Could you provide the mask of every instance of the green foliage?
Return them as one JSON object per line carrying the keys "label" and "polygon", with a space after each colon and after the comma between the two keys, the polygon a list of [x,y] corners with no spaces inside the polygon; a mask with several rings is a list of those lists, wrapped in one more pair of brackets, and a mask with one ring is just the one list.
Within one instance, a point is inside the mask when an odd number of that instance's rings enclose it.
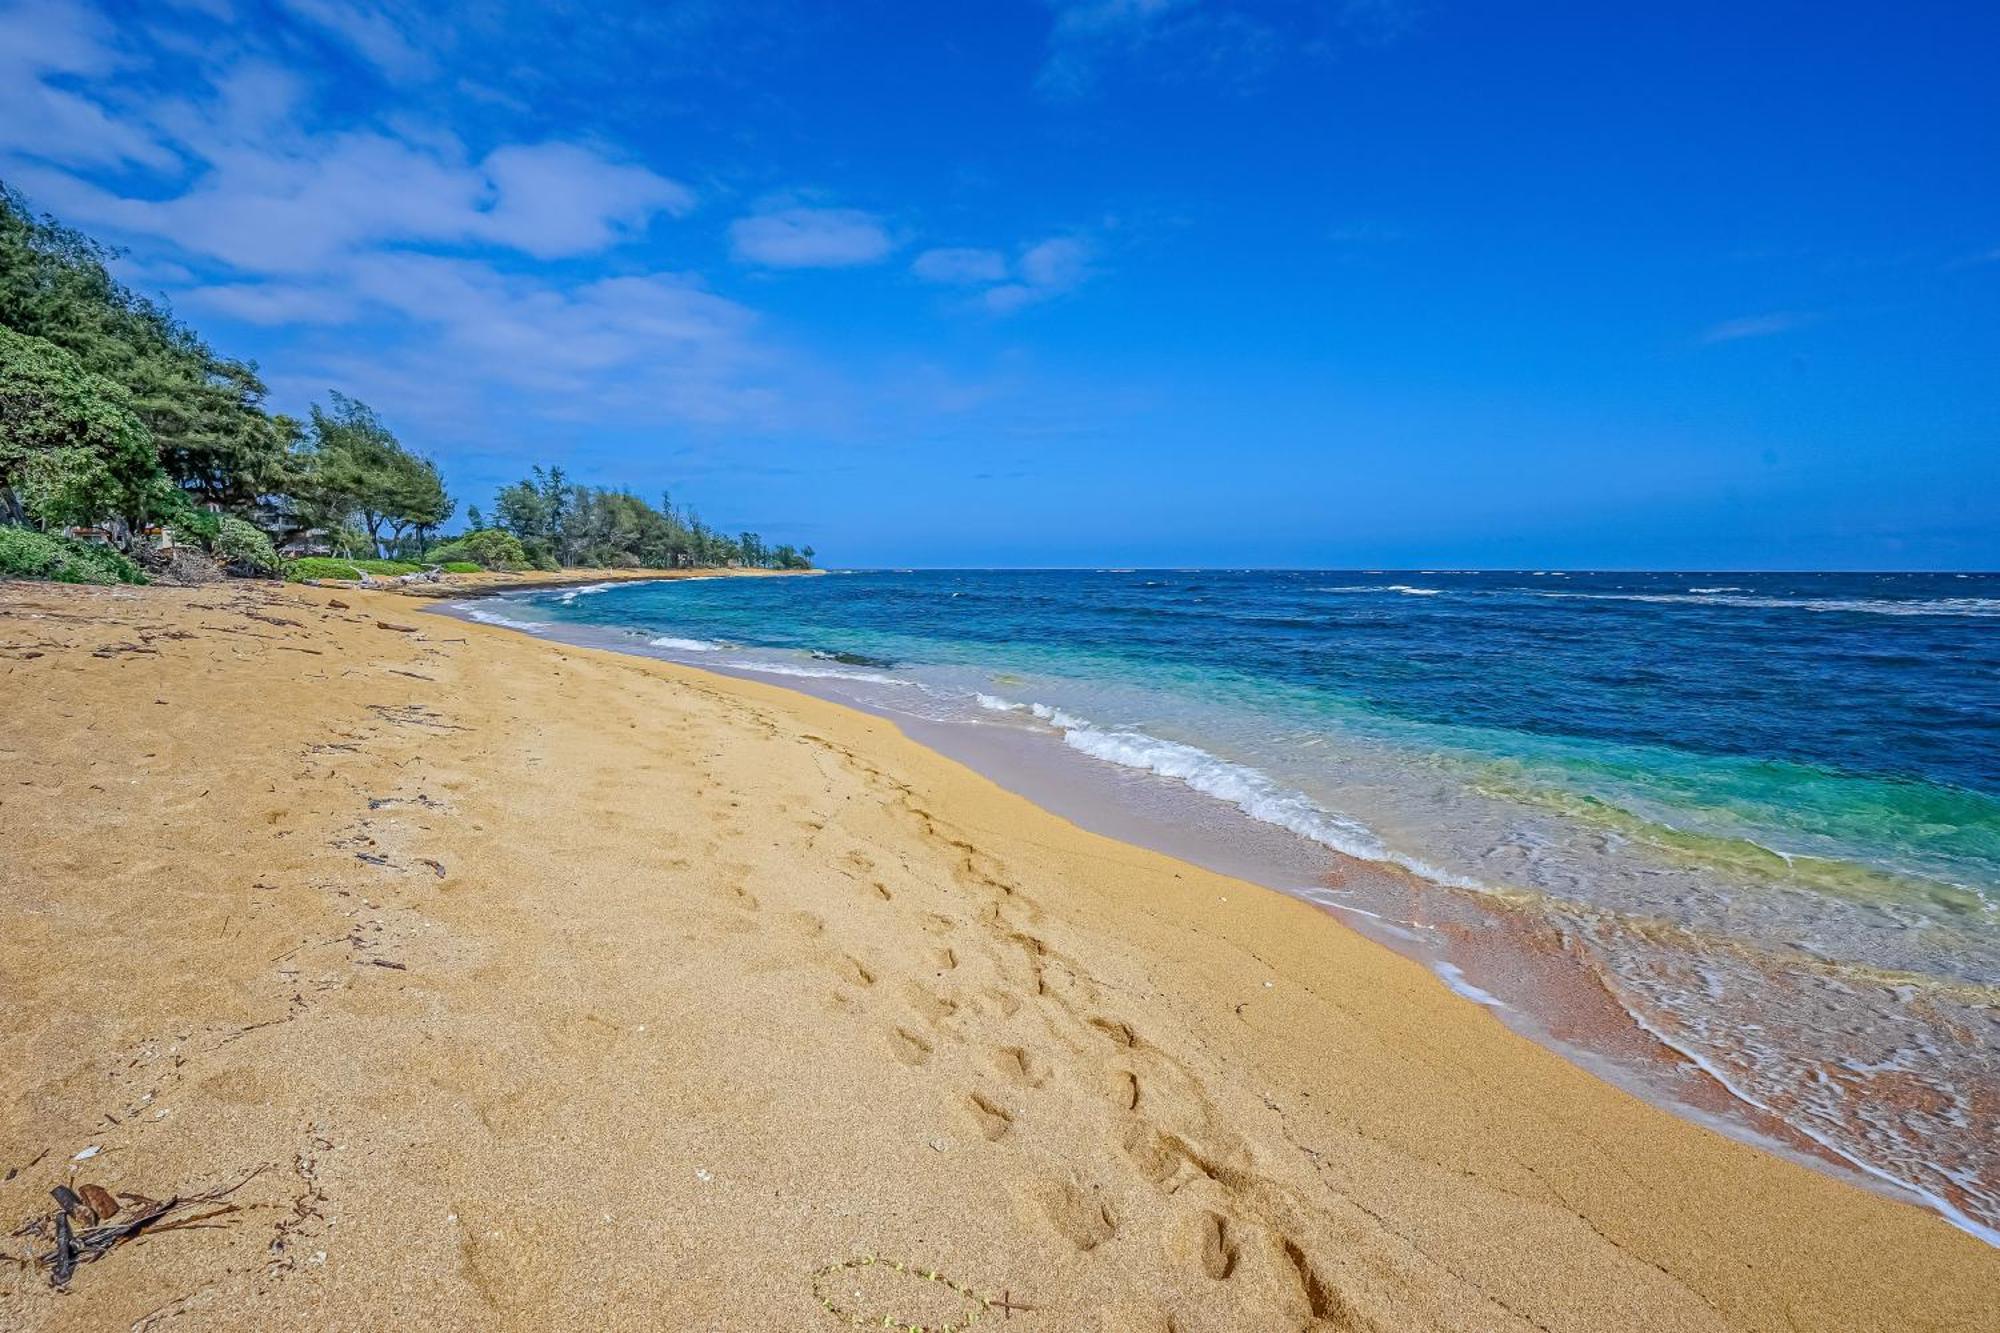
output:
{"label": "green foliage", "polygon": [[277,555],[268,536],[255,526],[235,517],[223,517],[220,522],[218,534],[214,543],[215,552],[233,572],[256,577],[271,577],[283,572],[283,563]]}
{"label": "green foliage", "polygon": [[147,582],[143,574],[134,563],[111,548],[20,527],[0,527],[0,577],[44,579],[70,583],[114,584]]}
{"label": "green foliage", "polygon": [[127,393],[126,405],[148,432],[167,476],[206,501],[243,508],[271,489],[297,424],[264,411],[265,389],[253,365],[221,357],[159,303],[133,293],[112,277],[107,266],[114,253],[48,217],[35,218],[21,196],[0,184],[0,328],[47,341],[71,355],[84,371],[120,385]]}
{"label": "green foliage", "polygon": [[339,527],[352,515],[359,518],[375,554],[382,555],[385,544],[399,541],[407,530],[419,536],[445,522],[454,510],[435,465],[405,449],[376,413],[363,402],[332,391],[327,409],[314,405],[305,445],[291,456],[287,487],[314,526]]}
{"label": "green foliage", "polygon": [[196,507],[182,495],[178,505],[170,507],[169,512],[163,516],[163,524],[171,531],[175,544],[214,550],[221,530],[222,520],[220,515]]}
{"label": "green foliage", "polygon": [[449,561],[441,565],[442,570],[447,573],[464,574],[483,572],[483,567],[473,561]]}
{"label": "green foliage", "polygon": [[[110,274],[114,252],[50,218],[34,216],[23,198],[0,182],[0,523],[108,526],[123,546],[154,522],[172,529],[181,544],[213,547],[236,568],[269,572],[281,563],[245,532],[226,528],[204,509],[215,507],[285,539],[315,529],[340,556],[396,556],[495,567],[758,565],[800,569],[810,565],[811,548],[767,547],[755,532],[727,538],[663,495],[658,507],[624,491],[573,485],[559,468],[542,469],[496,496],[494,530],[470,509],[472,532],[433,551],[432,538],[456,510],[435,464],[405,448],[372,408],[337,392],[312,412],[309,428],[265,408],[266,388],[252,363],[221,357],[162,304],[129,290]],[[351,576],[367,565],[350,557],[331,577]]]}
{"label": "green foliage", "polygon": [[766,547],[759,535],[746,532],[733,540],[706,526],[695,511],[676,508],[668,495],[656,506],[627,491],[571,485],[559,467],[535,468],[527,479],[502,489],[496,497],[495,516],[499,527],[515,535],[536,567],[572,566],[657,568],[735,564],[794,569],[810,568],[811,548]]}
{"label": "green foliage", "polygon": [[361,573],[352,561],[334,558],[314,556],[295,559],[285,564],[284,573],[286,580],[297,582],[319,579],[331,579],[357,581]]}
{"label": "green foliage", "polygon": [[483,569],[519,569],[529,565],[529,556],[520,540],[512,534],[495,529],[485,529],[466,533],[460,537],[431,549],[428,556],[431,561],[442,564],[469,562]]}
{"label": "green foliage", "polygon": [[283,564],[285,578],[295,581],[310,579],[336,579],[358,581],[364,573],[377,577],[392,577],[420,572],[425,567],[411,562],[362,558],[316,557],[301,557]]}
{"label": "green foliage", "polygon": [[45,525],[93,524],[113,517],[137,527],[165,509],[173,489],[159,466],[147,430],[130,410],[128,396],[118,384],[84,369],[77,359],[51,342],[0,328],[0,487],[10,495],[6,503]]}

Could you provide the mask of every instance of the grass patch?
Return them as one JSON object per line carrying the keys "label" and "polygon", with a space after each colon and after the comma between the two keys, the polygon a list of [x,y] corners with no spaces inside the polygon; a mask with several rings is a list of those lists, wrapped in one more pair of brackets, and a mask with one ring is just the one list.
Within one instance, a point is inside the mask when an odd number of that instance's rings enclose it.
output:
{"label": "grass patch", "polygon": [[364,573],[378,577],[389,577],[419,572],[426,566],[406,562],[372,559],[356,559],[333,557],[303,557],[292,561],[286,566],[285,577],[292,582],[313,579],[333,579],[358,581]]}

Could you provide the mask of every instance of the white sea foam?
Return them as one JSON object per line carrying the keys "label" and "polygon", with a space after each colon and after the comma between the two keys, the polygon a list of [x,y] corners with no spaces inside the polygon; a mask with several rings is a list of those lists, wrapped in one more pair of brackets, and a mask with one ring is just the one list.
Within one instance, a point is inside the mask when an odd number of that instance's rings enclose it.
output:
{"label": "white sea foam", "polygon": [[821,678],[906,687],[914,687],[917,683],[906,679],[869,672],[851,671],[742,660],[724,662],[720,664],[729,668],[782,676],[805,678]]}
{"label": "white sea foam", "polygon": [[1686,591],[1691,594],[1706,594],[1743,593],[1749,591],[1743,587],[1725,585],[1712,587],[1691,587]]}
{"label": "white sea foam", "polygon": [[1954,1226],[1992,1246],[2000,1247],[2000,1229],[1967,1214],[1950,1200],[1894,1172],[1875,1165],[1817,1126],[1807,1116],[1786,1116],[1747,1089],[1737,1077],[1690,1042],[1679,1040],[1614,991],[1612,996],[1630,1019],[1647,1033],[1694,1064],[1732,1096],[1747,1105],[1785,1123],[1862,1172],[1915,1195]]}
{"label": "white sea foam", "polygon": [[1879,599],[1863,598],[1788,598],[1691,591],[1684,594],[1598,593],[1566,592],[1537,592],[1544,598],[1724,606],[1770,609],[1788,609],[1818,612],[1846,612],[1887,615],[1991,618],[2000,617],[2000,598]]}
{"label": "white sea foam", "polygon": [[558,602],[564,605],[572,604],[578,597],[598,594],[606,591],[615,585],[609,583],[599,583],[562,590],[557,597]]}
{"label": "white sea foam", "polygon": [[1432,964],[1433,969],[1453,992],[1484,1006],[1497,1009],[1508,1008],[1500,999],[1469,981],[1460,968],[1450,962],[1440,960]]}
{"label": "white sea foam", "polygon": [[1317,587],[1314,591],[1333,593],[1394,593],[1406,596],[1439,596],[1442,590],[1409,585],[1397,584],[1395,585],[1342,585]]}
{"label": "white sea foam", "polygon": [[475,603],[456,603],[454,609],[462,611],[470,618],[478,622],[506,627],[538,634],[544,632],[548,627],[545,623],[530,622],[511,618]]}
{"label": "white sea foam", "polygon": [[668,636],[662,636],[647,640],[651,646],[678,651],[697,652],[712,652],[721,650],[723,645],[712,641]]}
{"label": "white sea foam", "polygon": [[1477,890],[1486,886],[1405,856],[1383,845],[1367,827],[1326,810],[1301,793],[1287,789],[1257,769],[1224,760],[1198,747],[1155,737],[1133,728],[1106,730],[1064,710],[1039,703],[1022,704],[980,692],[974,698],[981,708],[1002,712],[1026,712],[1061,732],[1065,744],[1093,758],[1180,781],[1194,790],[1237,807],[1248,816],[1358,859],[1396,865],[1435,883]]}

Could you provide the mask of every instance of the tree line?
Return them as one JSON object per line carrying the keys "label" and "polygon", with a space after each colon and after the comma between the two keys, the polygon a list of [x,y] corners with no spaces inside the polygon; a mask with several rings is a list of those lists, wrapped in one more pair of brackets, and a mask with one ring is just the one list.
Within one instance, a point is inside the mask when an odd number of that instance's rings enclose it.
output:
{"label": "tree line", "polygon": [[130,557],[157,558],[157,532],[171,532],[174,544],[212,549],[244,572],[277,573],[279,547],[349,557],[433,559],[440,555],[486,565],[663,567],[738,564],[782,568],[808,568],[812,549],[767,545],[756,533],[721,534],[664,495],[656,506],[626,491],[573,484],[558,467],[542,468],[496,495],[491,522],[474,506],[466,509],[467,531],[445,543],[438,539],[458,510],[435,463],[404,446],[376,411],[336,390],[303,421],[271,410],[255,363],[222,356],[163,303],[133,291],[112,275],[113,251],[46,215],[35,215],[21,195],[0,181],[0,526],[48,534],[87,528]]}

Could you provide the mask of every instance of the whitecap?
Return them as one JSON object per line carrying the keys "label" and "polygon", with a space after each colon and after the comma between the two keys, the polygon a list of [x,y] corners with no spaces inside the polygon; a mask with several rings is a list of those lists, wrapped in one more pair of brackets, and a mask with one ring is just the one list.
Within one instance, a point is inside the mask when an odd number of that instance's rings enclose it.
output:
{"label": "whitecap", "polygon": [[1800,610],[1821,613],[1857,613],[1902,616],[2000,618],[2000,598],[1877,599],[1863,598],[1791,598],[1710,593],[1661,594],[1639,593],[1592,593],[1588,592],[1537,592],[1543,598],[1667,604],[1684,604],[1764,609]]}
{"label": "whitecap", "polygon": [[834,679],[906,687],[914,686],[917,682],[870,672],[850,671],[750,661],[729,661],[720,664],[729,668],[789,677]]}
{"label": "whitecap", "polygon": [[662,636],[647,640],[651,646],[678,651],[695,652],[712,652],[721,650],[723,645],[712,641],[668,636]]}
{"label": "whitecap", "polygon": [[1285,788],[1259,770],[1224,760],[1198,747],[1155,737],[1135,729],[1104,730],[1064,710],[1032,702],[1027,711],[1060,731],[1065,744],[1093,758],[1177,780],[1196,791],[1235,806],[1246,815],[1358,859],[1395,865],[1436,883],[1477,890],[1487,887],[1476,881],[1452,874],[1387,848],[1365,826],[1323,809],[1302,793]]}
{"label": "whitecap", "polygon": [[454,608],[463,612],[470,618],[481,623],[501,626],[538,634],[550,627],[543,623],[531,622],[514,619],[472,603],[457,603]]}

